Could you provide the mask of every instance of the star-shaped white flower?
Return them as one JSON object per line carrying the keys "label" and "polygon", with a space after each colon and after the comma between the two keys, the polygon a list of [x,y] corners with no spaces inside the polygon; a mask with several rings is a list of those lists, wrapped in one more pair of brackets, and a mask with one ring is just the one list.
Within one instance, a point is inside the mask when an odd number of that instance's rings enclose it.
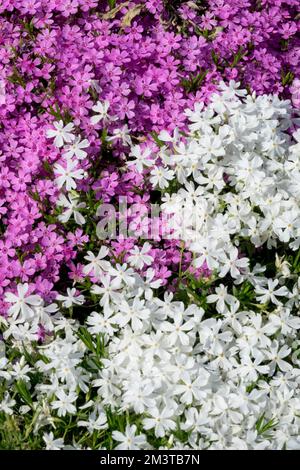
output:
{"label": "star-shaped white flower", "polygon": [[68,143],[72,142],[75,138],[74,133],[73,135],[71,131],[75,128],[73,123],[68,123],[65,127],[62,120],[53,123],[55,129],[48,129],[45,135],[49,138],[55,138],[54,143],[55,146],[59,148],[63,146],[65,144],[63,143]]}

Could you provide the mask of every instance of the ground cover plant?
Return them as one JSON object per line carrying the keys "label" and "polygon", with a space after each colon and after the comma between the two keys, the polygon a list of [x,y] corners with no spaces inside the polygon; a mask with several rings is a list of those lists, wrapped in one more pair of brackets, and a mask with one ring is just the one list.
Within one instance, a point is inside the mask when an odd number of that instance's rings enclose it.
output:
{"label": "ground cover plant", "polygon": [[299,275],[300,269],[300,151],[299,0],[252,1],[230,0],[173,2],[158,0],[141,1],[53,0],[4,0],[0,7],[0,401],[0,449],[299,449],[300,403]]}

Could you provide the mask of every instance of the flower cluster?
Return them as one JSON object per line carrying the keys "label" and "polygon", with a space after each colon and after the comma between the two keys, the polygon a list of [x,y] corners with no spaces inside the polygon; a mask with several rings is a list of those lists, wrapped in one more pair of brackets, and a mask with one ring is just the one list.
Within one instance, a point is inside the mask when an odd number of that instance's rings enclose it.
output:
{"label": "flower cluster", "polygon": [[[298,0],[254,1],[227,0],[202,2],[175,2],[159,0],[135,1],[63,0],[2,0],[0,7],[0,163],[0,294],[22,282],[50,303],[54,299],[60,282],[70,283],[79,274],[77,260],[92,231],[90,223],[74,233],[72,219],[82,227],[89,221],[98,201],[115,202],[116,197],[125,196],[141,206],[138,215],[132,214],[132,224],[141,230],[141,216],[151,200],[150,190],[140,173],[130,168],[125,172],[123,166],[129,145],[151,139],[150,134],[165,129],[171,132],[176,127],[186,130],[185,108],[192,108],[195,102],[207,102],[221,80],[239,79],[244,85],[258,93],[278,93],[285,97],[291,97],[295,107],[299,106],[299,48],[297,12]],[[173,242],[155,247],[153,267],[163,282],[171,284],[173,275],[179,267],[180,244]],[[119,239],[114,247],[116,256],[128,250],[127,242]],[[78,189],[82,193],[79,201],[77,194],[61,194],[60,188],[67,182],[67,191],[74,189],[75,181]],[[62,154],[63,143],[67,146],[68,164]],[[0,311],[4,315],[7,309],[1,298]],[[69,135],[69,130],[77,138],[74,142]],[[54,145],[47,136],[55,135]],[[190,255],[184,253],[188,264]],[[153,181],[161,176],[153,174]],[[57,203],[62,211],[57,213]]]}
{"label": "flower cluster", "polygon": [[[226,84],[221,82],[217,93],[211,95],[208,107],[199,102],[184,111],[189,124],[182,130],[165,129],[154,135],[155,142],[134,143],[134,135],[120,127],[101,136],[105,146],[116,135],[123,135],[128,149],[121,176],[133,173],[150,192],[154,192],[164,218],[162,240],[168,233],[171,239],[163,241],[178,246],[178,273],[172,272],[172,281],[167,287],[156,271],[155,242],[129,239],[105,242],[96,238],[96,223],[91,223],[84,211],[101,209],[104,198],[93,200],[83,183],[94,168],[84,165],[92,142],[81,137],[73,122],[56,121],[54,126],[44,130],[60,155],[53,167],[55,189],[58,193],[59,221],[73,230],[73,238],[80,238],[87,227],[89,237],[82,249],[80,264],[74,265],[72,273],[73,287],[60,286],[54,302],[50,303],[26,281],[7,287],[5,294],[6,317],[2,319],[3,338],[0,351],[0,433],[16,446],[23,447],[30,434],[31,447],[53,449],[86,448],[105,449],[299,449],[300,411],[299,311],[300,285],[300,216],[299,113],[289,100],[279,99],[277,95],[258,95],[242,89],[234,80]],[[115,119],[106,101],[100,101],[93,108],[92,125]],[[113,192],[115,180],[109,170],[105,175]],[[25,430],[11,436],[11,424]],[[147,2],[154,11],[159,13],[159,2]],[[180,13],[190,19],[190,10],[182,8]],[[105,193],[99,181],[95,192]],[[205,276],[199,276],[198,269],[205,269]]]}
{"label": "flower cluster", "polygon": [[[247,249],[243,242],[246,238],[256,250],[266,244],[267,248],[280,250],[281,243],[285,243],[292,251],[300,247],[300,228],[299,153],[300,131],[294,128],[300,123],[299,118],[292,116],[290,101],[280,101],[277,96],[246,95],[246,91],[238,89],[238,84],[232,81],[228,86],[221,82],[222,93],[213,95],[210,104],[204,109],[196,103],[195,109],[186,111],[190,121],[189,134],[178,140],[164,131],[158,136],[164,145],[160,148],[158,166],[155,161],[149,179],[160,188],[168,188],[170,180],[176,178],[180,187],[175,191],[170,190],[162,198],[162,207],[166,213],[176,215],[169,220],[178,234],[195,255],[195,266],[202,265],[205,261],[209,269],[216,270],[222,278],[228,274],[242,283],[250,260],[241,256]],[[161,176],[156,178],[158,171]]]}

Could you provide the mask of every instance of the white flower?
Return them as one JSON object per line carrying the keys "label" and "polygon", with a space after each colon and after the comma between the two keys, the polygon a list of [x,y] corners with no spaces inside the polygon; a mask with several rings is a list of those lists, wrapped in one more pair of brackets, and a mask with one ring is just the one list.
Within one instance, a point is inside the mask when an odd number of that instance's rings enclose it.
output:
{"label": "white flower", "polygon": [[112,431],[112,438],[116,441],[121,442],[115,448],[114,450],[140,450],[146,447],[147,443],[145,435],[143,434],[136,435],[137,428],[136,425],[126,425],[126,429],[124,434],[118,431]]}
{"label": "white flower", "polygon": [[174,174],[173,170],[170,170],[166,168],[160,167],[154,167],[154,168],[151,172],[150,182],[155,186],[159,186],[159,188],[163,189],[169,186],[169,181],[173,179],[174,178]]}
{"label": "white flower", "polygon": [[225,303],[229,304],[227,305],[232,305],[235,300],[235,297],[229,294],[228,295],[227,288],[222,284],[219,285],[221,286],[216,287],[215,292],[217,293],[209,295],[206,299],[208,303],[212,303],[216,302],[216,306],[219,313],[223,313],[226,309],[226,307]]}
{"label": "white flower", "polygon": [[42,300],[40,296],[36,295],[26,295],[28,291],[29,287],[27,283],[23,284],[17,284],[17,295],[10,292],[6,292],[4,296],[4,301],[13,305],[9,307],[8,313],[15,318],[19,317],[24,320],[28,320],[34,316],[34,310],[32,307],[38,306],[42,304]]}
{"label": "white flower", "polygon": [[64,446],[64,440],[61,438],[55,439],[52,431],[49,433],[44,433],[43,438],[44,441],[46,445],[46,450],[61,450]]}
{"label": "white flower", "polygon": [[10,380],[11,376],[11,373],[10,373],[6,370],[8,365],[8,359],[5,357],[0,357],[0,377],[4,378],[6,380]]}
{"label": "white flower", "polygon": [[153,396],[153,391],[154,387],[149,383],[142,381],[133,381],[135,380],[129,382],[125,392],[123,396],[125,406],[131,406],[136,413],[143,413],[147,408],[155,406],[155,400]]}
{"label": "white flower", "polygon": [[220,81],[219,85],[219,89],[224,93],[226,97],[235,98],[236,96],[243,97],[247,94],[246,90],[240,88],[240,82],[235,82],[234,80],[230,80],[228,84],[223,81]]}
{"label": "white flower", "polygon": [[94,294],[101,295],[100,304],[102,306],[106,306],[112,301],[117,304],[122,300],[122,295],[118,292],[121,287],[121,283],[118,278],[112,279],[110,275],[101,275],[101,283],[103,287],[96,285],[92,285],[91,292]]}
{"label": "white flower", "polygon": [[267,365],[271,368],[270,373],[274,374],[275,367],[278,366],[281,371],[286,372],[290,371],[292,369],[292,365],[283,359],[290,355],[291,349],[286,345],[282,346],[281,348],[276,340],[275,339],[270,348],[270,350],[266,350],[265,353],[267,357],[267,358],[272,361]]}
{"label": "white flower", "polygon": [[299,210],[294,209],[290,211],[286,212],[274,220],[273,227],[274,231],[282,242],[288,242],[293,235],[294,235],[296,230],[300,228],[300,217]]}
{"label": "white flower", "polygon": [[190,246],[191,251],[196,254],[200,254],[199,256],[195,256],[195,260],[194,263],[195,267],[202,267],[206,263],[209,269],[214,269],[218,267],[218,258],[220,255],[221,251],[218,247],[218,240],[212,239],[213,238],[207,239],[201,239],[199,238],[194,242]]}
{"label": "white flower", "polygon": [[21,359],[12,366],[11,374],[15,379],[16,380],[22,380],[25,382],[29,382],[30,378],[27,374],[33,370],[25,363],[25,357],[23,356],[22,355]]}
{"label": "white flower", "polygon": [[63,146],[65,144],[63,143],[68,143],[72,142],[75,138],[74,133],[73,135],[71,131],[75,128],[73,123],[68,123],[65,127],[62,120],[53,123],[55,129],[51,129],[47,130],[46,134],[48,138],[55,138],[54,142],[55,146],[59,148]]}
{"label": "white flower", "polygon": [[273,333],[277,333],[275,332],[280,329],[283,335],[287,335],[291,334],[293,330],[297,330],[300,329],[300,317],[291,315],[290,309],[280,309],[279,313],[276,311],[270,314],[269,318],[270,324],[269,329],[273,328]]}
{"label": "white flower", "polygon": [[199,142],[199,149],[204,158],[203,162],[204,161],[208,161],[207,162],[215,157],[219,157],[224,155],[225,153],[224,146],[223,148],[221,139],[213,134],[214,135],[207,135],[203,136]]}
{"label": "white flower", "polygon": [[72,189],[76,189],[77,185],[76,180],[80,180],[84,177],[84,173],[83,169],[77,169],[77,162],[69,159],[66,162],[66,168],[57,163],[54,166],[55,182],[59,188],[65,187],[67,191],[71,191]]}
{"label": "white flower", "polygon": [[276,305],[280,305],[281,303],[276,297],[288,296],[289,292],[287,288],[283,286],[277,289],[276,288],[279,283],[278,279],[273,280],[268,278],[267,283],[267,287],[260,286],[256,286],[255,291],[258,294],[257,299],[260,303],[266,303],[270,301]]}
{"label": "white flower", "polygon": [[182,378],[182,383],[176,386],[174,390],[174,394],[180,395],[180,401],[188,405],[192,404],[193,400],[200,400],[206,397],[206,391],[203,391],[203,387],[207,385],[209,378],[209,373],[203,369],[197,373],[197,378],[192,382],[191,378],[187,372]]}
{"label": "white flower", "polygon": [[147,242],[146,242],[141,249],[139,247],[135,246],[130,252],[130,256],[128,257],[128,261],[130,265],[138,269],[142,269],[145,265],[149,266],[154,260],[154,259],[151,255],[147,254],[151,249],[151,245]]}
{"label": "white flower", "polygon": [[136,280],[136,275],[132,268],[128,268],[126,263],[122,264],[121,266],[118,262],[115,267],[110,266],[108,269],[109,269],[109,274],[113,277],[117,279],[122,285],[132,286],[135,284]]}
{"label": "white flower", "polygon": [[187,109],[185,110],[185,114],[189,119],[189,121],[193,124],[190,124],[190,129],[194,132],[201,129],[202,131],[203,127],[205,127],[210,129],[210,125],[208,124],[207,123],[204,117],[203,109],[204,107],[204,103],[202,102],[198,102],[194,104],[194,109],[192,110]]}
{"label": "white flower", "polygon": [[249,259],[244,257],[245,258],[238,258],[238,249],[235,247],[231,247],[228,253],[228,256],[224,254],[220,259],[222,266],[220,272],[220,277],[224,277],[229,271],[232,278],[236,278],[240,275],[241,271],[241,269],[243,269],[247,268],[249,263]]}
{"label": "white flower", "polygon": [[269,371],[269,366],[263,365],[262,363],[265,359],[263,354],[259,352],[255,352],[254,361],[249,355],[245,354],[241,356],[241,365],[236,372],[240,377],[242,377],[245,382],[253,383],[258,379],[259,375],[267,374]]}
{"label": "white flower", "polygon": [[116,314],[115,318],[115,322],[121,327],[123,327],[130,322],[133,331],[138,331],[143,329],[143,325],[145,321],[149,318],[150,312],[146,307],[145,309],[144,301],[141,301],[137,296],[133,301],[129,303],[123,300],[118,307],[119,313]]}
{"label": "white flower", "polygon": [[64,153],[64,157],[68,158],[67,159],[71,158],[75,156],[78,160],[82,160],[86,158],[87,154],[87,153],[84,149],[88,148],[90,144],[88,140],[86,139],[82,140],[80,139],[82,138],[78,137],[66,148],[66,152]]}
{"label": "white flower", "polygon": [[83,202],[79,202],[80,200],[79,196],[75,195],[76,194],[69,193],[67,198],[64,194],[61,193],[56,205],[66,208],[64,212],[58,216],[58,220],[64,223],[67,223],[72,215],[74,216],[74,219],[77,224],[82,225],[85,223],[85,218],[80,214],[79,210],[85,208],[86,204]]}
{"label": "white flower", "polygon": [[[158,139],[164,142],[171,142],[176,144],[178,140],[180,135],[179,133],[179,129],[177,128],[175,128],[173,132],[173,138],[168,131],[164,130],[161,131],[158,136]],[[203,106],[203,103],[200,104]],[[199,103],[195,104],[198,105]]]}
{"label": "white flower", "polygon": [[103,121],[103,123],[106,123],[110,121],[116,120],[117,118],[113,116],[109,116],[108,112],[110,105],[109,101],[105,100],[103,103],[99,101],[98,100],[97,104],[92,107],[92,110],[96,113],[95,115],[91,117],[91,123],[94,125],[98,123],[99,121]]}
{"label": "white flower", "polygon": [[161,326],[162,331],[168,332],[168,336],[170,344],[174,344],[178,341],[183,345],[188,345],[190,340],[188,332],[192,330],[194,326],[194,320],[189,320],[185,322],[180,312],[175,312],[174,317],[174,321],[173,323],[165,321]]}
{"label": "white flower", "polygon": [[67,295],[57,295],[56,300],[62,302],[62,306],[66,308],[69,308],[74,305],[81,305],[83,304],[85,300],[83,295],[78,295],[76,292],[76,288],[67,288]]}
{"label": "white flower", "polygon": [[16,401],[12,398],[11,397],[8,392],[5,392],[3,397],[0,403],[0,412],[4,412],[4,413],[9,415],[13,415],[13,408],[16,404]]}
{"label": "white flower", "polygon": [[87,329],[90,333],[95,334],[102,333],[107,334],[111,336],[118,330],[114,326],[116,323],[113,310],[109,310],[107,307],[102,314],[96,312],[92,312],[90,316],[87,318],[86,323],[88,325]]}
{"label": "white flower", "polygon": [[127,125],[125,125],[121,128],[114,129],[113,134],[113,135],[109,137],[108,136],[106,140],[109,142],[120,139],[123,145],[126,146],[131,146],[132,144],[132,142],[130,134],[130,130]]}
{"label": "white flower", "polygon": [[275,265],[281,274],[282,272],[283,277],[289,277],[291,273],[290,270],[290,263],[289,263],[282,257],[280,258],[276,252],[275,259]]}
{"label": "white flower", "polygon": [[104,258],[108,255],[109,251],[107,247],[102,246],[99,251],[98,255],[96,256],[90,251],[87,252],[87,257],[86,255],[84,259],[88,261],[89,262],[88,264],[84,266],[83,271],[86,275],[90,274],[92,271],[97,276],[101,275],[103,271],[108,271],[109,268],[110,270],[110,266],[109,262],[104,260]]}
{"label": "white flower", "polygon": [[97,412],[95,409],[89,416],[88,421],[84,421],[82,420],[78,421],[78,426],[82,427],[86,427],[89,433],[92,434],[95,430],[97,431],[108,428],[107,418],[104,412],[103,411]]}
{"label": "white flower", "polygon": [[164,437],[166,433],[170,430],[175,430],[176,424],[174,420],[173,421],[174,415],[174,411],[166,407],[162,410],[156,408],[150,409],[149,412],[151,418],[145,418],[143,421],[143,425],[145,430],[153,429],[154,427],[155,436],[159,438],[160,437]]}
{"label": "white flower", "polygon": [[76,413],[76,408],[73,403],[77,400],[77,396],[75,392],[70,391],[68,395],[66,394],[64,390],[60,389],[55,392],[55,394],[58,399],[51,402],[51,407],[55,410],[57,410],[57,413],[59,417],[65,416],[67,413],[71,414],[71,415]]}
{"label": "white flower", "polygon": [[139,173],[143,172],[144,167],[150,167],[154,165],[155,159],[156,158],[152,157],[152,153],[151,148],[147,147],[142,150],[140,146],[136,145],[131,148],[131,152],[128,157],[134,157],[135,159],[128,162],[128,166],[134,165]]}

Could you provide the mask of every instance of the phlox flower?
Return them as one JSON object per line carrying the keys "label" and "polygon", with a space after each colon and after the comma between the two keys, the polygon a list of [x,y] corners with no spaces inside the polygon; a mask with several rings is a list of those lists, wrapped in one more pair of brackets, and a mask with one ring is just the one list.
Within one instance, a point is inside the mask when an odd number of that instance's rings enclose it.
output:
{"label": "phlox flower", "polygon": [[174,174],[173,170],[161,167],[154,167],[152,171],[151,169],[151,173],[150,182],[154,185],[152,186],[157,186],[162,189],[164,189],[168,187],[170,181],[174,178]]}
{"label": "phlox flower", "polygon": [[95,115],[91,117],[91,123],[94,125],[101,121],[103,121],[104,124],[111,120],[116,120],[116,117],[110,117],[108,113],[109,108],[110,104],[108,100],[105,100],[103,103],[99,101],[98,100],[97,104],[92,107],[92,110],[96,113]]}
{"label": "phlox flower", "polygon": [[63,213],[58,216],[58,220],[64,223],[67,223],[72,215],[74,216],[74,219],[77,224],[82,225],[85,223],[85,219],[79,211],[80,209],[84,209],[87,205],[83,202],[79,202],[80,198],[75,194],[69,193],[68,197],[63,194],[61,194],[57,202],[57,205],[62,207],[66,209]]}
{"label": "phlox flower", "polygon": [[145,265],[150,266],[154,259],[151,255],[148,254],[151,249],[151,245],[150,244],[146,242],[140,250],[136,245],[130,252],[130,254],[127,260],[131,266],[136,268],[138,269],[142,269]]}
{"label": "phlox flower", "polygon": [[128,164],[129,166],[134,165],[138,172],[142,174],[144,167],[151,167],[153,164],[155,160],[152,156],[152,152],[150,148],[146,148],[142,149],[139,145],[136,145],[131,148],[131,152],[129,156],[136,158],[133,160],[129,160]]}
{"label": "phlox flower", "polygon": [[93,272],[96,276],[99,276],[103,271],[107,271],[110,269],[110,265],[108,261],[104,260],[107,256],[110,250],[106,247],[102,246],[99,251],[98,255],[96,256],[90,251],[88,251],[86,257],[85,255],[85,260],[89,262],[89,263],[84,266],[83,270],[84,274],[88,275],[89,274]]}
{"label": "phlox flower", "polygon": [[54,166],[55,182],[59,188],[65,187],[67,191],[75,190],[77,186],[76,180],[80,180],[84,177],[84,173],[83,169],[77,167],[77,162],[69,159],[66,162],[66,168],[57,163]]}
{"label": "phlox flower", "polygon": [[150,418],[145,418],[143,421],[143,426],[145,430],[154,429],[155,435],[157,437],[164,437],[166,433],[170,430],[176,430],[176,424],[173,419],[174,415],[174,410],[166,408],[161,410],[157,408],[149,409]]}
{"label": "phlox flower", "polygon": [[280,287],[276,289],[279,283],[278,279],[273,280],[268,278],[267,283],[267,287],[260,286],[256,286],[255,292],[258,294],[257,299],[260,303],[266,303],[270,301],[276,305],[280,305],[282,303],[275,297],[289,296],[289,292],[287,288],[284,286]]}
{"label": "phlox flower", "polygon": [[75,138],[74,134],[72,134],[72,130],[74,129],[74,124],[72,123],[68,123],[68,124],[64,126],[64,124],[62,120],[53,123],[55,129],[51,129],[47,130],[46,134],[48,138],[55,138],[54,141],[54,145],[59,148],[63,147],[64,143],[68,143],[72,142]]}
{"label": "phlox flower", "polygon": [[124,434],[118,431],[113,431],[112,436],[114,440],[120,442],[115,448],[115,450],[137,450],[144,449],[147,444],[146,438],[144,434],[136,435],[137,428],[136,425],[127,425]]}
{"label": "phlox flower", "polygon": [[71,144],[66,147],[66,152],[64,153],[64,157],[68,159],[68,158],[72,158],[74,157],[78,159],[78,160],[82,160],[86,158],[87,154],[87,152],[83,149],[89,148],[89,141],[86,139],[81,140],[81,138],[77,137]]}
{"label": "phlox flower", "polygon": [[44,433],[43,438],[44,441],[46,446],[46,450],[61,450],[64,446],[64,440],[61,438],[55,439],[52,431],[49,433]]}
{"label": "phlox flower", "polygon": [[106,429],[108,426],[106,414],[102,411],[96,412],[96,410],[89,415],[88,421],[84,421],[82,420],[78,421],[78,426],[82,427],[86,427],[89,433],[93,434],[93,431],[98,431],[104,429]]}
{"label": "phlox flower", "polygon": [[62,302],[63,307],[68,308],[72,307],[74,305],[81,305],[83,304],[85,300],[83,295],[78,295],[76,291],[76,288],[67,288],[67,295],[60,295],[62,294],[57,295],[56,300]]}
{"label": "phlox flower", "polygon": [[25,320],[30,318],[34,316],[34,307],[41,305],[42,301],[41,297],[37,295],[26,295],[29,289],[29,285],[26,283],[24,284],[18,284],[17,289],[17,293],[15,294],[11,292],[6,292],[4,298],[5,302],[12,304],[9,308],[8,313],[15,318],[19,316]]}
{"label": "phlox flower", "polygon": [[77,396],[75,392],[70,391],[67,395],[64,390],[60,389],[55,392],[57,399],[52,401],[51,404],[52,409],[57,410],[58,417],[62,417],[66,415],[67,413],[72,414],[76,413],[76,407],[73,403],[77,400]]}

